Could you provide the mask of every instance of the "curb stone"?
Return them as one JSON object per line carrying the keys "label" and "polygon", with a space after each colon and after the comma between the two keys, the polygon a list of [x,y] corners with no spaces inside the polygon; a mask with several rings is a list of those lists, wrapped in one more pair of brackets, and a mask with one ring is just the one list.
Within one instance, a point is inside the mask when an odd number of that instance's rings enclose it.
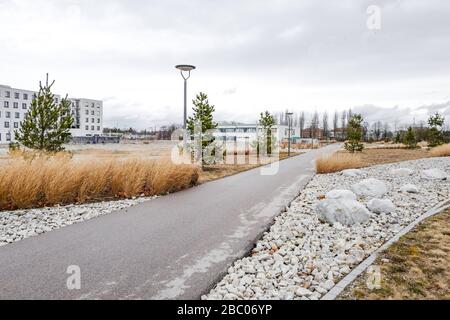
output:
{"label": "curb stone", "polygon": [[356,267],[346,276],[340,281],[327,293],[320,300],[335,300],[344,290],[351,283],[370,266],[374,263],[379,254],[387,249],[393,244],[410,231],[416,226],[424,220],[437,214],[450,207],[450,196],[449,199],[439,203],[431,209],[401,230],[393,237],[374,252],[367,258]]}

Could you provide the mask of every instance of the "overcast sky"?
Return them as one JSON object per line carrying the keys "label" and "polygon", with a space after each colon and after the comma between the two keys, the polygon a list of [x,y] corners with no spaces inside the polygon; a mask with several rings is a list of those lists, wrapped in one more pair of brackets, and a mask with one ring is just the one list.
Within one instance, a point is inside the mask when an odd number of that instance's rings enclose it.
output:
{"label": "overcast sky", "polygon": [[[274,112],[281,110],[333,111],[351,108],[365,112],[370,119],[389,117],[390,121],[406,122],[436,110],[446,113],[450,119],[450,0],[341,0],[337,1],[237,0],[218,1],[204,0],[175,1],[123,0],[0,0],[0,84],[26,89],[37,89],[38,82],[48,72],[56,80],[55,91],[60,94],[104,100],[105,126],[148,128],[157,125],[182,121],[183,82],[174,66],[183,62],[198,66],[189,82],[189,102],[199,90],[206,92],[215,106],[217,120],[253,122],[260,111],[267,109]],[[366,10],[371,4],[381,8],[381,30],[368,29],[367,20],[371,16]]]}

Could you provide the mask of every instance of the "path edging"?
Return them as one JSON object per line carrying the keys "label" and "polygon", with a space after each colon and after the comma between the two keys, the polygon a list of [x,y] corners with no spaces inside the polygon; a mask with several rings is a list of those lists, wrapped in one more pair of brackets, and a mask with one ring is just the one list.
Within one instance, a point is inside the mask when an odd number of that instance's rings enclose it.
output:
{"label": "path edging", "polygon": [[439,203],[405,227],[375,251],[367,258],[356,267],[346,276],[341,280],[327,293],[320,300],[335,300],[344,290],[351,283],[370,266],[372,265],[380,253],[384,251],[424,220],[437,214],[450,207],[450,198]]}

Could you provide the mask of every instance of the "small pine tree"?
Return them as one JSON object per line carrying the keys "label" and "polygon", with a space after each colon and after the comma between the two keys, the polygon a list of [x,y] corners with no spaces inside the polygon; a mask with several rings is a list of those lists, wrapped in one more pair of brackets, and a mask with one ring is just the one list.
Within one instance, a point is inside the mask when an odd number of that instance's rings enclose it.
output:
{"label": "small pine tree", "polygon": [[396,144],[402,143],[401,133],[398,131],[395,136],[395,143],[398,143]]}
{"label": "small pine tree", "polygon": [[[197,141],[201,141],[202,149],[201,151],[204,156],[209,154],[215,156],[216,147],[213,142],[215,141],[213,134],[209,131],[218,128],[218,123],[214,122],[213,115],[215,111],[215,106],[209,104],[207,94],[200,92],[193,101],[194,106],[192,111],[194,112],[193,116],[188,118],[187,123],[187,128],[191,136],[193,136]],[[203,156],[202,164],[208,164],[215,161],[213,158]],[[195,126],[201,122],[201,132],[195,133]]]}
{"label": "small pine tree", "polygon": [[260,117],[259,124],[262,128],[263,137],[262,135],[262,141],[258,141],[258,149],[257,147],[258,156],[261,149],[262,148],[264,149],[263,150],[267,152],[267,155],[271,155],[272,153],[275,140],[272,134],[272,129],[273,127],[276,123],[275,118],[268,112],[270,111],[264,111],[266,112],[260,114]]}
{"label": "small pine tree", "polygon": [[433,147],[444,144],[444,137],[442,131],[443,126],[445,121],[445,118],[438,113],[436,113],[436,114],[429,117],[428,122],[430,128],[428,131],[428,145],[429,147]]}
{"label": "small pine tree", "polygon": [[412,127],[409,127],[405,135],[404,139],[404,143],[408,148],[412,149],[417,148],[417,142],[414,131]]}
{"label": "small pine tree", "polygon": [[40,81],[39,86],[39,93],[33,100],[30,108],[21,124],[21,128],[15,131],[15,139],[24,146],[33,149],[50,152],[56,152],[64,150],[63,144],[68,142],[71,137],[70,129],[73,123],[73,119],[70,113],[70,102],[66,97],[57,103],[51,89],[55,81],[49,84],[47,75],[44,87]]}
{"label": "small pine tree", "polygon": [[362,136],[362,125],[363,119],[362,115],[358,114],[353,114],[349,120],[347,130],[347,134],[349,141],[345,143],[345,149],[353,153],[353,152],[357,151],[359,152],[363,150],[364,146],[364,145],[360,143]]}

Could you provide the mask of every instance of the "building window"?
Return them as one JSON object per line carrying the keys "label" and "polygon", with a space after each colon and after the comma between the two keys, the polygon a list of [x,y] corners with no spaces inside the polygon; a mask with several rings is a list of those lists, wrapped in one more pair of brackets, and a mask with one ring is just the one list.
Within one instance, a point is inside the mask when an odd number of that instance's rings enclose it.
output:
{"label": "building window", "polygon": [[92,123],[95,123],[95,119],[93,117],[91,120]]}
{"label": "building window", "polygon": [[91,115],[95,115],[95,111],[93,109],[91,112]]}
{"label": "building window", "polygon": [[85,114],[88,115],[89,115],[89,110],[85,110]]}
{"label": "building window", "polygon": [[14,122],[14,128],[18,128],[18,122]]}
{"label": "building window", "polygon": [[15,118],[20,118],[20,113],[19,112],[15,112]]}
{"label": "building window", "polygon": [[91,130],[95,130],[95,127],[93,126],[91,126]]}
{"label": "building window", "polygon": [[54,98],[54,101],[57,105],[59,101],[58,98]]}
{"label": "building window", "polygon": [[11,134],[8,132],[6,135],[6,141],[10,141],[11,139]]}
{"label": "building window", "polygon": [[22,109],[27,109],[27,104],[26,103],[22,103]]}
{"label": "building window", "polygon": [[85,127],[85,130],[89,130],[89,126],[87,124]]}
{"label": "building window", "polygon": [[28,94],[24,93],[23,96],[23,100],[28,100]]}
{"label": "building window", "polygon": [[1,136],[1,132],[0,135],[0,142],[2,140]]}
{"label": "building window", "polygon": [[87,124],[89,122],[89,118],[86,118],[85,121]]}
{"label": "building window", "polygon": [[100,123],[100,118],[98,118],[97,121],[97,123]]}
{"label": "building window", "polygon": [[100,126],[97,126],[97,130],[100,131]]}
{"label": "building window", "polygon": [[10,113],[8,110],[6,113],[6,118],[10,118]]}
{"label": "building window", "polygon": [[9,122],[4,122],[4,128],[9,128]]}
{"label": "building window", "polygon": [[5,91],[5,96],[6,98],[10,98],[10,91]]}
{"label": "building window", "polygon": [[20,99],[20,94],[17,92],[14,93],[14,98],[16,99]]}
{"label": "building window", "polygon": [[18,106],[18,102],[13,102],[13,108],[16,108],[17,110]]}
{"label": "building window", "polygon": [[4,106],[5,108],[9,108],[9,102],[8,101],[4,101]]}

